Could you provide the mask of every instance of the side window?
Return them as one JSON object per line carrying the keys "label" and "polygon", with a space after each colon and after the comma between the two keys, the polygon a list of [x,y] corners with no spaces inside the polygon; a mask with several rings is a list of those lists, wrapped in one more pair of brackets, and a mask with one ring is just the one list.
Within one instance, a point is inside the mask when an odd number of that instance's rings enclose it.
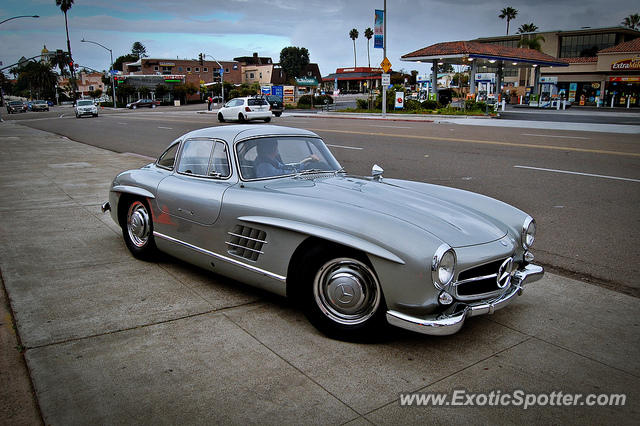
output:
{"label": "side window", "polygon": [[183,148],[177,172],[181,173],[200,176],[207,176],[207,172],[214,141],[210,140],[193,139],[185,141]]}
{"label": "side window", "polygon": [[213,153],[210,164],[209,171],[210,176],[218,175],[220,177],[225,178],[230,175],[230,170],[227,152],[227,145],[221,142],[216,142],[214,148]]}
{"label": "side window", "polygon": [[158,166],[169,169],[169,170],[173,170],[175,162],[177,151],[180,143],[176,143],[168,148],[159,158],[157,162]]}

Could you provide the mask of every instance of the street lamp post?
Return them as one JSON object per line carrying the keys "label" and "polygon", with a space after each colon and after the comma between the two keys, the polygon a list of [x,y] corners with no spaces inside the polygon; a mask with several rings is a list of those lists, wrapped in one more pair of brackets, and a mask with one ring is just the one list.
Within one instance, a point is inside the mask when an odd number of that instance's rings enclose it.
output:
{"label": "street lamp post", "polygon": [[4,20],[0,22],[0,24],[2,24],[6,22],[14,19],[23,18],[39,18],[39,15],[21,15],[19,16],[15,16]]}
{"label": "street lamp post", "polygon": [[[20,18],[39,18],[39,15],[19,15],[21,16],[16,16],[8,18],[2,21],[0,21],[0,25],[8,21]],[[4,100],[2,87],[0,87],[0,106],[4,106]]]}
{"label": "street lamp post", "polygon": [[224,87],[223,83],[224,75],[224,69],[220,63],[211,55],[206,54],[203,56],[207,57],[207,56],[211,58],[217,63],[220,68],[221,88],[221,94],[222,104],[224,104]]}
{"label": "street lamp post", "polygon": [[115,77],[113,73],[114,69],[113,68],[113,62],[112,49],[110,49],[97,42],[86,40],[84,38],[80,41],[82,42],[86,42],[94,44],[99,46],[109,51],[110,55],[111,67],[111,73],[110,71],[111,77],[112,86],[113,106],[114,111],[116,108],[116,103],[115,82]]}

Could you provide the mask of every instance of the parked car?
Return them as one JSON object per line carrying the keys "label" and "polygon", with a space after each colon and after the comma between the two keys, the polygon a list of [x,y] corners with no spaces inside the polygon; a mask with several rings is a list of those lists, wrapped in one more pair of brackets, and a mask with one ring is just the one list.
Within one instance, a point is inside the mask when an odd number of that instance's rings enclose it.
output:
{"label": "parked car", "polygon": [[79,118],[85,115],[90,115],[94,117],[98,117],[98,111],[97,107],[92,100],[88,99],[81,99],[76,102],[75,111],[76,118]]}
{"label": "parked car", "polygon": [[49,106],[46,100],[36,100],[31,103],[31,110],[34,111],[49,111]]}
{"label": "parked car", "polygon": [[198,129],[175,139],[154,163],[118,174],[111,184],[109,200],[102,207],[121,228],[126,245],[135,258],[153,260],[159,250],[213,272],[295,299],[313,324],[331,337],[353,339],[374,335],[385,323],[426,334],[443,335],[458,332],[467,317],[490,313],[505,306],[523,291],[523,285],[542,278],[543,268],[532,263],[531,247],[536,236],[534,218],[516,208],[486,196],[437,185],[381,177],[382,169],[374,165],[371,178],[347,175],[319,136],[307,130],[275,126],[239,125]]}
{"label": "parked car", "polygon": [[261,97],[242,97],[232,99],[219,109],[217,118],[220,122],[224,122],[227,120],[236,120],[242,122],[253,120],[263,120],[268,123],[271,119],[272,115],[270,108],[271,108],[267,100]]}
{"label": "parked car", "polygon": [[21,101],[11,101],[7,102],[7,110],[8,114],[26,112],[27,110],[27,106]]}
{"label": "parked car", "polygon": [[126,108],[132,109],[136,109],[142,107],[156,108],[157,106],[161,104],[160,101],[158,101],[150,99],[140,99],[134,102],[126,104]]}
{"label": "parked car", "polygon": [[264,97],[270,105],[271,107],[271,111],[276,117],[280,117],[281,116],[284,109],[284,105],[282,100],[279,96],[273,95],[264,95]]}

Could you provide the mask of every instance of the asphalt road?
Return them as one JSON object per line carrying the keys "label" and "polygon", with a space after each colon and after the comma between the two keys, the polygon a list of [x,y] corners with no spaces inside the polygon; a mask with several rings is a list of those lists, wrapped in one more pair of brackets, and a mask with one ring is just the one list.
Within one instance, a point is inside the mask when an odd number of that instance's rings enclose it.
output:
{"label": "asphalt road", "polygon": [[[421,122],[388,122],[307,117],[285,117],[273,119],[272,124],[306,128],[320,134],[349,173],[368,175],[373,164],[380,164],[385,170],[385,176],[422,181],[450,186],[485,194],[521,208],[536,218],[538,225],[538,236],[534,249],[535,258],[550,270],[640,297],[639,268],[640,250],[634,237],[640,234],[640,150],[638,135],[467,126]],[[48,113],[29,113],[3,118],[19,120],[24,125],[56,133],[77,141],[119,152],[128,152],[155,157],[175,138],[193,129],[219,125],[214,115],[198,114],[193,110],[203,106],[194,106],[178,110],[164,106],[155,110],[117,111],[104,110],[98,118],[75,119],[70,108],[56,108]]]}
{"label": "asphalt road", "polygon": [[577,123],[613,124],[634,125],[640,125],[640,110],[634,109],[629,110],[616,108],[614,112],[607,108],[600,110],[593,109],[587,110],[582,110],[575,108],[562,111],[547,109],[549,110],[539,110],[533,109],[508,107],[505,112],[500,112],[501,119],[510,120],[544,121],[557,122],[569,121]]}

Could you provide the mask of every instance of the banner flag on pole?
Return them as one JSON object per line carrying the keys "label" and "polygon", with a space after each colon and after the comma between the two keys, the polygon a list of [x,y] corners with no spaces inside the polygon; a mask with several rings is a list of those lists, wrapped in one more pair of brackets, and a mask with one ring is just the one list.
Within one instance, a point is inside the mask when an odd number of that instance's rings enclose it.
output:
{"label": "banner flag on pole", "polygon": [[375,9],[374,33],[374,48],[384,48],[384,11]]}

